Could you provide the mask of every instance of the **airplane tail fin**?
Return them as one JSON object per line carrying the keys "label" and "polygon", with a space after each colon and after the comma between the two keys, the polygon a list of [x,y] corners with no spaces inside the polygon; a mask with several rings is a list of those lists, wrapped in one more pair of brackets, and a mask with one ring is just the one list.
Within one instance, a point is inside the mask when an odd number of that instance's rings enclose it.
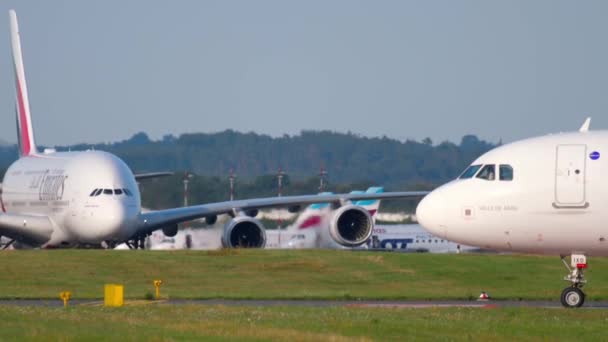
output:
{"label": "airplane tail fin", "polygon": [[[319,227],[323,223],[324,217],[326,213],[325,209],[329,208],[330,204],[328,203],[316,203],[308,206],[298,217],[294,225],[297,229],[301,229],[314,228]],[[333,194],[332,192],[323,192],[318,195],[326,195]]]}
{"label": "airplane tail fin", "polygon": [[31,116],[26,83],[21,47],[17,16],[14,10],[9,10],[11,40],[13,63],[15,74],[16,98],[17,135],[18,139],[20,156],[24,156],[31,155],[36,153],[36,147],[33,133]]}
{"label": "airplane tail fin", "polygon": [[[355,201],[353,204],[361,207],[367,209],[374,220],[375,223],[376,215],[380,205],[380,200],[361,200],[359,201]],[[371,194],[382,193],[384,192],[384,188],[382,187],[370,187],[365,193]]]}

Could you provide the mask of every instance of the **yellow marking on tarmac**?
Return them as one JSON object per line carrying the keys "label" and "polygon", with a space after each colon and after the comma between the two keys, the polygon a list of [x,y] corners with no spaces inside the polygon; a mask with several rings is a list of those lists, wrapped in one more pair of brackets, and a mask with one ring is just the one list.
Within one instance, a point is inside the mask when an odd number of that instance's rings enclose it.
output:
{"label": "yellow marking on tarmac", "polygon": [[90,302],[78,304],[81,306],[99,306],[103,305],[104,302],[102,301],[93,301],[95,302]]}
{"label": "yellow marking on tarmac", "polygon": [[137,306],[153,304],[159,304],[163,303],[167,301],[166,299],[161,299],[163,300],[152,300],[154,301],[148,300],[135,300],[127,301],[123,304],[126,306]]}

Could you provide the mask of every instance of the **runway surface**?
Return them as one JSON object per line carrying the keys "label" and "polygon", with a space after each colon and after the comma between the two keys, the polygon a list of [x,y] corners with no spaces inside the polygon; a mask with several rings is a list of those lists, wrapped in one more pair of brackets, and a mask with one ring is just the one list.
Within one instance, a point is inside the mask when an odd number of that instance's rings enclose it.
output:
{"label": "runway surface", "polygon": [[[445,301],[441,300],[427,301],[381,301],[365,300],[357,301],[353,300],[347,301],[317,300],[242,300],[220,299],[162,299],[160,300],[125,300],[125,306],[153,305],[214,305],[263,307],[278,306],[325,307],[339,307],[392,308],[446,308],[450,307],[483,308],[520,307],[553,308],[561,308],[559,301],[496,301],[492,300],[486,301]],[[60,299],[16,299],[14,300],[0,300],[0,305],[59,307],[64,306]],[[89,300],[75,299],[69,301],[69,305],[86,306],[103,306],[103,300]],[[608,309],[608,301],[590,301],[585,303],[584,308]]]}

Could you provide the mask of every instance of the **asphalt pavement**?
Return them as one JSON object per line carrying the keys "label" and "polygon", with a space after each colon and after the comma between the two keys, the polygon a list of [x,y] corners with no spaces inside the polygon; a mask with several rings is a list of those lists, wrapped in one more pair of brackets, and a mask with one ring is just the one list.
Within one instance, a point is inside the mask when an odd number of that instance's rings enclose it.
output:
{"label": "asphalt pavement", "polygon": [[[314,307],[340,307],[391,308],[444,308],[451,307],[484,308],[519,307],[554,308],[562,308],[560,301],[530,301],[526,300],[518,301],[489,300],[485,301],[447,300],[419,301],[394,300],[388,301],[360,300],[347,300],[343,301],[329,300],[249,300],[227,299],[162,299],[160,300],[125,300],[125,306],[152,305],[217,305],[266,307],[275,306]],[[63,306],[63,302],[59,299],[6,299],[0,301],[0,305],[58,307]],[[69,301],[69,305],[96,306],[103,306],[103,300],[87,299],[73,299]],[[608,309],[608,301],[589,301],[584,304],[585,308]]]}

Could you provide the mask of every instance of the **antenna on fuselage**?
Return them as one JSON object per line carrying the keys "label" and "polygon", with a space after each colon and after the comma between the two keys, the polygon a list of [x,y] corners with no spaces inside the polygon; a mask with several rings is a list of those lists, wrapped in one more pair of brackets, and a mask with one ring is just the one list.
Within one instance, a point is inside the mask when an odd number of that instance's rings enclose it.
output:
{"label": "antenna on fuselage", "polygon": [[587,117],[582,126],[580,127],[579,132],[583,132],[584,133],[589,131],[590,124],[591,118],[592,117]]}

